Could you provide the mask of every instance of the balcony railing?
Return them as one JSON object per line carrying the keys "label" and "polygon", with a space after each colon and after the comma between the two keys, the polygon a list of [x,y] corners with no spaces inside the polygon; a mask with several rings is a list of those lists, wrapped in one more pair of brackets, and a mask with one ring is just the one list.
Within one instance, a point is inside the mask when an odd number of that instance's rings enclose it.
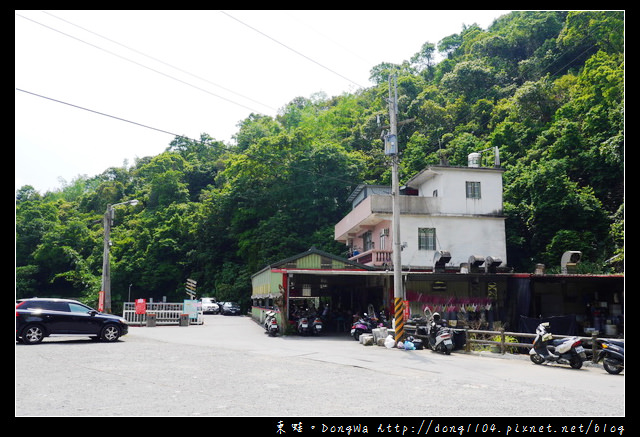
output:
{"label": "balcony railing", "polygon": [[391,264],[392,260],[392,250],[373,249],[358,254],[348,259],[351,261],[354,261],[360,264],[371,266],[382,266],[385,264]]}

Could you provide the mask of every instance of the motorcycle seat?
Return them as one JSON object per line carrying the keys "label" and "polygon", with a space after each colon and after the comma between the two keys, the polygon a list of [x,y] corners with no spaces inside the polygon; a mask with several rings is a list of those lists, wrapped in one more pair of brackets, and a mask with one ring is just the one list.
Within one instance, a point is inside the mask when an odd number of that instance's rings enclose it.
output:
{"label": "motorcycle seat", "polygon": [[624,343],[623,341],[615,340],[606,340],[607,343],[610,343],[616,346],[624,348]]}

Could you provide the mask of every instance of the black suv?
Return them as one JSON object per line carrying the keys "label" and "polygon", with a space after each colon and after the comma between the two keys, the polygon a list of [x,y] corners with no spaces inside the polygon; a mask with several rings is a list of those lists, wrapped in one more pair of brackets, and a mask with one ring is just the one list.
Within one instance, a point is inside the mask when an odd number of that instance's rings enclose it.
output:
{"label": "black suv", "polygon": [[222,307],[222,314],[225,315],[239,315],[241,314],[241,310],[239,305],[235,302],[225,302]]}
{"label": "black suv", "polygon": [[41,342],[43,338],[52,335],[58,335],[71,336],[80,335],[111,342],[115,341],[122,336],[128,334],[128,323],[123,317],[101,313],[92,308],[74,300],[45,298],[33,298],[16,301],[16,340],[21,341],[26,344],[33,344]]}

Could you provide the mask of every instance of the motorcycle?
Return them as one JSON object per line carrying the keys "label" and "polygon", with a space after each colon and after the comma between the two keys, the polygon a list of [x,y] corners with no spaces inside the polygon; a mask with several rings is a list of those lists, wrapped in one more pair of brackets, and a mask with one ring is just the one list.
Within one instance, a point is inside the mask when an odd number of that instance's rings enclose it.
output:
{"label": "motorcycle", "polygon": [[430,323],[428,326],[428,336],[430,348],[434,351],[442,352],[448,356],[454,348],[453,334],[453,330],[447,326],[446,322],[442,321],[438,312],[434,313]]}
{"label": "motorcycle", "polygon": [[311,332],[310,330],[309,319],[307,315],[303,314],[298,318],[297,325],[297,331],[299,335],[307,335]]}
{"label": "motorcycle", "polygon": [[624,368],[624,343],[625,342],[607,339],[601,339],[597,340],[601,350],[598,351],[597,362],[602,361],[604,369],[611,374],[619,374]]}
{"label": "motorcycle", "polygon": [[263,325],[267,333],[271,336],[276,336],[279,330],[279,329],[275,311],[269,311],[264,315],[266,316]]}
{"label": "motorcycle", "polygon": [[578,337],[570,337],[554,340],[551,332],[548,332],[549,326],[549,322],[543,322],[536,329],[536,336],[534,339],[533,346],[529,352],[531,361],[536,364],[541,364],[545,362],[553,362],[561,364],[567,364],[576,369],[580,369],[586,359],[586,354],[581,341]]}
{"label": "motorcycle", "polygon": [[367,313],[363,313],[365,314],[352,324],[350,333],[354,340],[359,341],[360,336],[365,333],[372,333],[374,328],[376,328],[377,318],[373,317],[369,317]]}
{"label": "motorcycle", "polygon": [[323,324],[322,319],[318,316],[316,316],[313,320],[311,327],[311,332],[316,335],[320,335],[322,332],[323,328]]}

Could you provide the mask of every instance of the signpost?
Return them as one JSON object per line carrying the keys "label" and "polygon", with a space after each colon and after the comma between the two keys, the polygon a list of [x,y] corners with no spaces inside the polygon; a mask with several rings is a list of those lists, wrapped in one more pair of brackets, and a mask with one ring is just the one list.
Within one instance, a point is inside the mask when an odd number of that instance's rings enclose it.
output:
{"label": "signpost", "polygon": [[191,279],[187,279],[186,284],[186,291],[189,295],[191,299],[195,299],[197,282],[195,280]]}

